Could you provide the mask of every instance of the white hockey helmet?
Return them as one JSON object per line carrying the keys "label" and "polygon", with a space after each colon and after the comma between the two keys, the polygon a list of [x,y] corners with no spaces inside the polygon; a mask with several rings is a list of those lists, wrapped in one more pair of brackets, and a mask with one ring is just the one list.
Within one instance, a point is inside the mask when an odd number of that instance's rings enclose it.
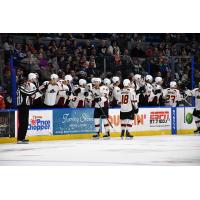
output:
{"label": "white hockey helmet", "polygon": [[104,94],[108,95],[109,94],[109,90],[107,86],[101,86],[100,88],[100,92],[102,95],[106,95]]}
{"label": "white hockey helmet", "polygon": [[29,81],[33,81],[37,79],[37,75],[34,73],[29,73],[28,75],[28,79]]}
{"label": "white hockey helmet", "polygon": [[136,74],[135,73],[134,78],[136,81],[140,81],[141,79],[141,75],[140,74]]}
{"label": "white hockey helmet", "polygon": [[153,81],[153,77],[150,75],[146,75],[145,80],[149,82],[150,83],[154,82]]}
{"label": "white hockey helmet", "polygon": [[69,81],[70,83],[73,79],[72,76],[69,74],[65,76],[65,81]]}
{"label": "white hockey helmet", "polygon": [[80,79],[79,81],[79,85],[82,86],[86,85],[87,83],[88,82],[84,79]]}
{"label": "white hockey helmet", "polygon": [[161,83],[162,81],[162,77],[156,77],[155,80],[156,83]]}
{"label": "white hockey helmet", "polygon": [[121,79],[117,76],[115,76],[112,78],[112,82],[115,83],[119,82],[120,80]]}
{"label": "white hockey helmet", "polygon": [[110,79],[106,78],[103,80],[104,85],[110,85],[111,83]]}
{"label": "white hockey helmet", "polygon": [[101,78],[96,78],[92,81],[95,83],[96,82],[101,83]]}
{"label": "white hockey helmet", "polygon": [[66,80],[64,81],[69,81],[70,83],[73,79],[74,78],[70,75],[66,75],[64,79]]}
{"label": "white hockey helmet", "polygon": [[128,79],[124,79],[123,84],[125,87],[130,86],[130,80]]}
{"label": "white hockey helmet", "polygon": [[53,80],[57,81],[59,77],[58,76],[57,74],[51,74],[50,79]]}
{"label": "white hockey helmet", "polygon": [[177,87],[177,83],[175,81],[171,81],[170,84],[170,88],[176,88]]}
{"label": "white hockey helmet", "polygon": [[93,84],[95,80],[94,76],[91,80],[92,85]]}

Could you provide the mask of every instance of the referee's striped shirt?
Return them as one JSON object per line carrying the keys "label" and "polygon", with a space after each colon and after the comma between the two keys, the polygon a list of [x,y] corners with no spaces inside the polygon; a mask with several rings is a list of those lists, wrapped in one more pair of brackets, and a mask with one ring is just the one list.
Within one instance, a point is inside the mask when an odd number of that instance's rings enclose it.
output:
{"label": "referee's striped shirt", "polygon": [[17,106],[23,105],[27,105],[27,106],[31,105],[31,96],[35,94],[37,91],[37,89],[31,90],[30,90],[24,87],[26,86],[22,85],[18,87],[17,92]]}

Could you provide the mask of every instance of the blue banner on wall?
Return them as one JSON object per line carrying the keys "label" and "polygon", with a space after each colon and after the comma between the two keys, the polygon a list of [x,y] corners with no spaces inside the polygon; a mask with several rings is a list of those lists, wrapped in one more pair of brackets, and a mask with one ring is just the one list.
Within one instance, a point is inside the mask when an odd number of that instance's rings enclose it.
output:
{"label": "blue banner on wall", "polygon": [[93,117],[94,109],[77,109],[71,108],[73,109],[66,108],[68,109],[54,109],[53,112],[53,134],[56,135],[68,134],[83,133],[93,133],[95,132],[94,119]]}
{"label": "blue banner on wall", "polygon": [[172,122],[171,120],[172,124],[172,133],[173,135],[177,134],[177,119],[176,115],[177,117],[176,107],[172,107],[171,109],[173,110],[171,110],[172,116]]}

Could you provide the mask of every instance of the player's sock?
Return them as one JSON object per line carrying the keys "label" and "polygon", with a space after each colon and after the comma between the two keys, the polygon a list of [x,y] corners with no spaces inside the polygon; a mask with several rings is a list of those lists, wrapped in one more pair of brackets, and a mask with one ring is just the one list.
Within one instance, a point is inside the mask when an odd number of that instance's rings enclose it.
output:
{"label": "player's sock", "polygon": [[95,118],[94,120],[95,124],[95,127],[96,133],[100,132],[100,119],[99,118]]}
{"label": "player's sock", "polygon": [[125,131],[126,130],[122,130],[121,133],[121,138],[123,139]]}
{"label": "player's sock", "polygon": [[128,119],[127,122],[127,126],[126,137],[132,137],[134,136],[130,135],[130,133],[132,129],[132,120]]}
{"label": "player's sock", "polygon": [[123,139],[126,127],[126,123],[125,120],[121,120],[121,136]]}

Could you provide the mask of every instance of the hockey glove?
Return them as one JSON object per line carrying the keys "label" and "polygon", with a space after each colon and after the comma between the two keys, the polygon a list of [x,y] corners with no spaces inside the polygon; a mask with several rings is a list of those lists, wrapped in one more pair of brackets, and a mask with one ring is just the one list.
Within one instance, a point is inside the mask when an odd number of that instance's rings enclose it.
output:
{"label": "hockey glove", "polygon": [[98,97],[93,100],[97,103],[101,101],[101,99],[102,98]]}
{"label": "hockey glove", "polygon": [[81,92],[81,89],[79,88],[75,90],[74,93],[76,96]]}
{"label": "hockey glove", "polygon": [[161,93],[161,92],[160,88],[159,90],[155,90],[154,94],[155,92],[155,95]]}
{"label": "hockey glove", "polygon": [[137,114],[139,111],[138,107],[137,109],[134,109],[134,113]]}
{"label": "hockey glove", "polygon": [[71,95],[71,91],[66,91],[66,95],[70,96]]}

